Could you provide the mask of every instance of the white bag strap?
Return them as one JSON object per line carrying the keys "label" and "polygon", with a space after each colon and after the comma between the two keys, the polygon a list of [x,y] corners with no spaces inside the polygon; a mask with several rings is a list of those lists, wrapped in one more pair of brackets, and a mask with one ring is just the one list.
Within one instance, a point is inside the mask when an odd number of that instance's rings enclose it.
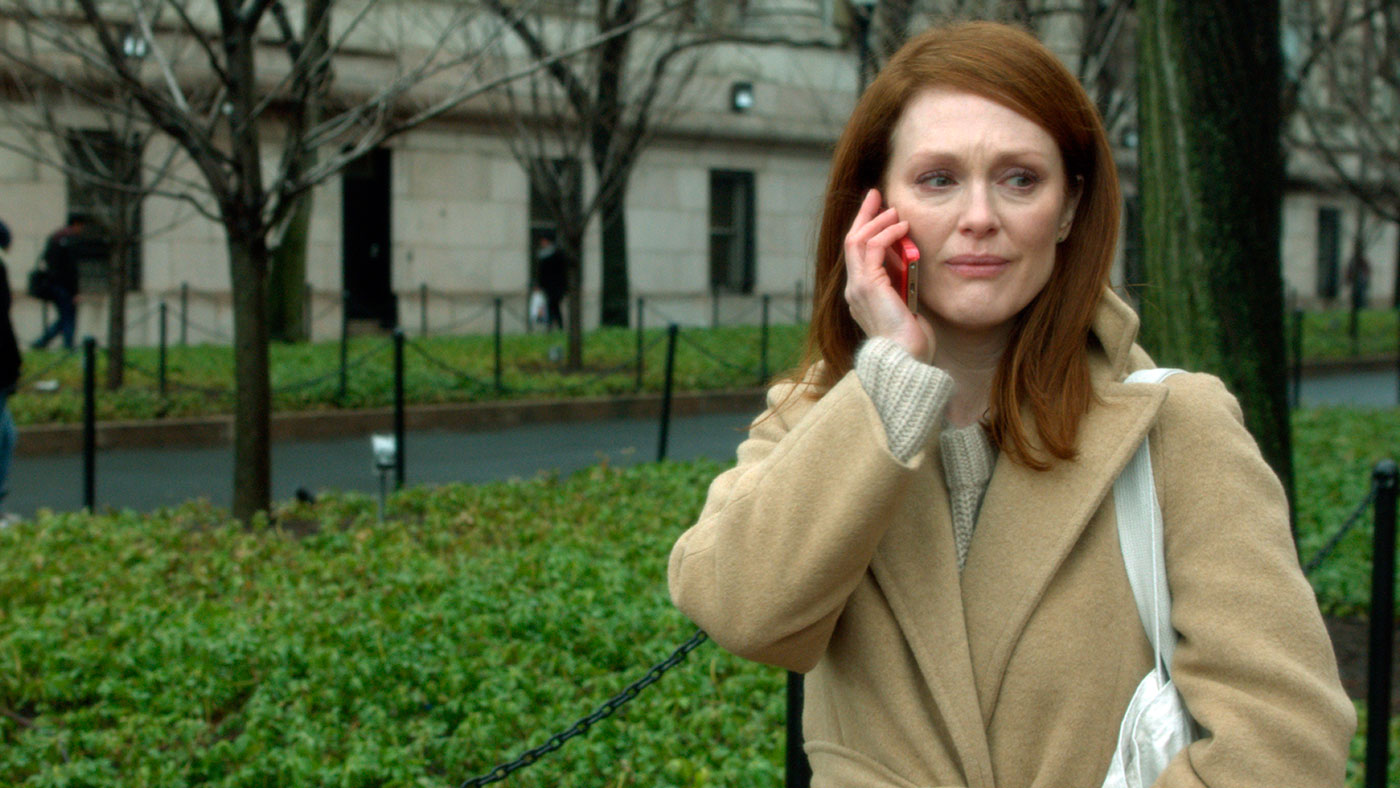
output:
{"label": "white bag strap", "polygon": [[[1170,622],[1171,606],[1166,574],[1161,511],[1156,496],[1148,441],[1146,436],[1114,484],[1113,492],[1119,537],[1129,581],[1144,628],[1154,649],[1155,669],[1159,670],[1165,684],[1177,639]],[[1160,383],[1180,369],[1145,369],[1131,373],[1126,383]]]}

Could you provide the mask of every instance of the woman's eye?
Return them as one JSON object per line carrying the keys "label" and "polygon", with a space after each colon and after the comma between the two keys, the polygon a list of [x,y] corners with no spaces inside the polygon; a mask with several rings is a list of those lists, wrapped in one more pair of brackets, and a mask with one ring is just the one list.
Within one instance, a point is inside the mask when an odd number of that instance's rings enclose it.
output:
{"label": "woman's eye", "polygon": [[954,182],[952,178],[948,173],[940,172],[936,172],[921,176],[919,180],[921,184],[935,188],[945,188],[951,186]]}
{"label": "woman's eye", "polygon": [[1013,188],[1020,190],[1028,190],[1034,187],[1039,181],[1038,177],[1032,172],[1023,170],[1014,172],[1009,175],[1006,182]]}

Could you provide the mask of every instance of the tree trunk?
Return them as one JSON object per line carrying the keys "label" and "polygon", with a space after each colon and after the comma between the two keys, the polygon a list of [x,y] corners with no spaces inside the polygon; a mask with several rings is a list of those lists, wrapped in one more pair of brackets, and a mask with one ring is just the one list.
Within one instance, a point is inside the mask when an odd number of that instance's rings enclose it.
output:
{"label": "tree trunk", "polygon": [[121,388],[124,382],[125,354],[126,293],[129,274],[129,234],[118,228],[111,237],[108,265],[108,292],[107,361],[104,384],[107,390],[115,391]]}
{"label": "tree trunk", "polygon": [[1142,0],[1138,4],[1140,167],[1145,267],[1148,282],[1143,291],[1143,343],[1159,364],[1192,368],[1220,375],[1241,401],[1247,425],[1292,497],[1292,478],[1279,252],[1283,174],[1280,138],[1279,0],[1244,3],[1187,3],[1176,0]]}
{"label": "tree trunk", "polygon": [[602,224],[602,271],[600,324],[606,326],[628,327],[629,323],[630,288],[628,270],[627,234],[625,209],[626,179],[617,189],[612,191],[601,208]]}
{"label": "tree trunk", "polygon": [[270,437],[271,392],[269,369],[266,300],[268,253],[262,237],[241,231],[239,224],[226,219],[233,297],[235,375],[233,517],[247,524],[256,512],[268,510],[271,498]]}
{"label": "tree trunk", "polygon": [[302,342],[307,340],[305,290],[307,257],[313,193],[308,189],[297,200],[280,243],[272,257],[269,277],[268,300],[270,339],[283,342]]}

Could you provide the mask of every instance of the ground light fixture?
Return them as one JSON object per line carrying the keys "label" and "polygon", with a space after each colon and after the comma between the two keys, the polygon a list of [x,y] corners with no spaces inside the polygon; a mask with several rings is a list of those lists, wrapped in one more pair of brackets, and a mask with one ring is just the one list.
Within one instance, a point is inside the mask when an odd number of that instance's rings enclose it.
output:
{"label": "ground light fixture", "polygon": [[374,466],[379,475],[380,489],[378,512],[379,523],[383,523],[386,509],[387,489],[387,480],[389,472],[394,469],[397,461],[397,442],[394,434],[371,434],[371,445],[374,461]]}
{"label": "ground light fixture", "polygon": [[731,87],[731,110],[736,113],[745,113],[752,109],[755,103],[754,88],[753,83],[745,82],[734,82]]}

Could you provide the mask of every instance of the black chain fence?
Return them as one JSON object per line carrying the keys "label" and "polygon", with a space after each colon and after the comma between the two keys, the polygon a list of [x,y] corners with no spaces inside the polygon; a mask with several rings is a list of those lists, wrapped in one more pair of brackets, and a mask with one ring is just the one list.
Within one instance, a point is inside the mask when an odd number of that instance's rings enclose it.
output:
{"label": "black chain fence", "polygon": [[662,675],[684,661],[688,654],[707,640],[707,634],[698,630],[692,637],[673,651],[670,656],[653,666],[639,679],[605,702],[590,714],[582,718],[566,729],[550,737],[545,743],[522,753],[513,760],[499,764],[484,774],[467,780],[458,788],[476,788],[505,780],[510,775],[539,761],[545,756],[558,750],[568,741],[587,732],[592,726],[615,713],[618,709],[637,697],[642,691],[658,681]]}

